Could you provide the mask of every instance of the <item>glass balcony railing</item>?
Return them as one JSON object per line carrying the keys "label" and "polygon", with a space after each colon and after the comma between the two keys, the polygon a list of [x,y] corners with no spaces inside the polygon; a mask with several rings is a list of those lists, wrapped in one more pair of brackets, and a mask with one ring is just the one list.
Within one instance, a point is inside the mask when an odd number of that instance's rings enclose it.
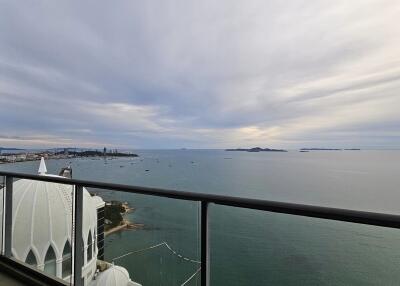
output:
{"label": "glass balcony railing", "polygon": [[121,285],[278,285],[376,285],[394,285],[400,278],[397,270],[400,254],[396,246],[400,238],[400,216],[232,197],[76,180],[58,176],[42,175],[29,175],[5,172],[0,172],[1,255],[0,263],[6,263],[36,280],[51,281],[51,285],[105,286],[116,280]]}
{"label": "glass balcony railing", "polygon": [[[200,285],[200,279],[199,270],[200,266],[199,203],[197,202],[123,192],[106,189],[87,188],[90,193],[96,200],[98,209],[97,214],[98,220],[97,229],[87,234],[87,246],[91,242],[93,236],[97,237],[97,251],[90,248],[85,249],[87,260],[97,256],[97,262],[105,268],[112,266],[127,269],[132,280],[143,285],[164,285],[179,286],[186,282],[186,285]],[[83,221],[89,220],[90,214],[84,213]]]}
{"label": "glass balcony railing", "polygon": [[74,236],[73,209],[74,185],[19,178],[7,177],[6,187],[2,189],[2,199],[5,203],[5,212],[2,213],[1,228],[5,235],[2,238],[3,252],[5,256],[11,257],[16,261],[25,264],[55,280],[59,280],[68,285],[72,285],[72,245]]}
{"label": "glass balcony railing", "polygon": [[0,175],[0,225],[1,223],[0,232],[0,254],[3,255],[4,255],[4,251],[3,253],[4,247],[3,243],[4,241],[3,236],[4,232],[3,231],[4,225],[3,220],[4,222],[4,215],[5,197],[5,177]]}
{"label": "glass balcony railing", "polygon": [[210,246],[211,258],[210,285],[306,285],[310,286],[329,285],[396,285],[400,279],[400,274],[397,270],[400,260],[400,250],[397,246],[400,240],[400,231],[396,229],[353,223],[277,213],[215,205],[211,205],[209,213],[210,219]]}

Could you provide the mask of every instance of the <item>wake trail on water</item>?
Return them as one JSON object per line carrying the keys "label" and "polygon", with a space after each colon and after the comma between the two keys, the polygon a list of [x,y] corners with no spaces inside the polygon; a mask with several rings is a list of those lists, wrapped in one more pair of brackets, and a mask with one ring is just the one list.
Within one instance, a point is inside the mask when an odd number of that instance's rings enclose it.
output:
{"label": "wake trail on water", "polygon": [[[172,254],[185,261],[197,264],[201,264],[201,262],[184,256],[172,249],[168,243],[164,241],[164,242],[157,244],[141,249],[133,251],[131,251],[119,256],[112,259],[112,262],[128,256],[134,254],[146,251],[157,248],[163,246],[165,246]],[[200,266],[187,280],[180,285],[182,286],[186,285],[188,283],[200,272],[201,268]]]}

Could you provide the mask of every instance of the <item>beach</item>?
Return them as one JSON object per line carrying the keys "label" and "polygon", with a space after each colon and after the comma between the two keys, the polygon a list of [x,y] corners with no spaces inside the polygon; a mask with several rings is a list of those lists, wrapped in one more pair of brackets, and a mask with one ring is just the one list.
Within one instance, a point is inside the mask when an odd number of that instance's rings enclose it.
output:
{"label": "beach", "polygon": [[104,232],[105,236],[107,236],[120,231],[127,230],[138,229],[143,228],[144,224],[136,224],[128,220],[125,216],[130,213],[132,213],[135,209],[135,208],[128,206],[130,205],[126,202],[125,202],[121,204],[121,205],[124,210],[124,212],[120,214],[122,215],[123,219],[120,224],[109,229]]}

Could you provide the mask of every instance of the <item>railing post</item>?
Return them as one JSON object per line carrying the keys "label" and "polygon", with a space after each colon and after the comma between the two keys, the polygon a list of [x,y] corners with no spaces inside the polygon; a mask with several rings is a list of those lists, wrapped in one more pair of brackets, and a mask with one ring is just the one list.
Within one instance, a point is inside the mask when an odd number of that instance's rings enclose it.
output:
{"label": "railing post", "polygon": [[209,239],[209,235],[208,230],[209,232],[208,213],[208,205],[209,203],[205,201],[201,201],[201,286],[209,286],[210,278],[210,262]]}
{"label": "railing post", "polygon": [[4,223],[4,254],[7,258],[12,256],[12,219],[13,213],[12,215],[13,209],[13,177],[9,176],[5,176],[5,187],[6,185],[5,192],[5,200]]}
{"label": "railing post", "polygon": [[74,280],[74,286],[83,286],[82,272],[82,268],[84,264],[84,255],[83,250],[84,248],[82,236],[83,220],[83,186],[79,185],[75,185],[74,200],[74,233],[72,234],[74,238],[74,253],[73,258]]}

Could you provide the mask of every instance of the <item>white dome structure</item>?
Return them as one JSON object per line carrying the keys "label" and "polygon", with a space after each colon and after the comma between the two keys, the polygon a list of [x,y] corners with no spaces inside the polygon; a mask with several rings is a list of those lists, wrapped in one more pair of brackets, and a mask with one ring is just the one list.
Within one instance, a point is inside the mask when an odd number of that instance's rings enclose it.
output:
{"label": "white dome structure", "polygon": [[[12,254],[16,259],[37,267],[41,270],[65,280],[70,280],[72,273],[72,265],[71,260],[73,235],[73,204],[74,194],[72,185],[53,183],[36,180],[20,179],[13,183],[12,232]],[[126,269],[114,265],[96,275],[98,250],[97,244],[98,216],[97,209],[103,209],[105,204],[101,197],[91,196],[87,190],[83,187],[83,205],[82,238],[84,247],[83,254],[83,261],[82,276],[85,285],[108,286],[116,285],[121,286],[141,286],[129,280],[129,274]],[[42,157],[39,170],[39,175],[61,177],[46,174],[47,170],[45,163]],[[0,215],[3,215],[3,204],[0,203]],[[2,228],[2,220],[0,220],[0,231]],[[0,234],[0,246],[2,243]]]}
{"label": "white dome structure", "polygon": [[[13,207],[12,250],[13,256],[19,260],[39,266],[37,267],[61,278],[67,278],[70,274],[65,264],[63,272],[63,260],[70,264],[72,221],[72,213],[73,187],[69,185],[22,179],[15,182],[13,186]],[[95,240],[97,225],[97,221],[96,204],[86,189],[84,189],[83,200],[83,228],[82,239],[86,251],[84,253],[85,269],[91,264],[91,272],[94,273],[96,268],[96,262],[90,264],[91,260],[97,256],[97,250]]]}
{"label": "white dome structure", "polygon": [[94,279],[90,285],[91,286],[98,286],[102,285],[113,286],[141,286],[141,285],[130,280],[129,274],[127,270],[125,268],[118,266],[112,265],[110,268],[103,272],[99,274],[95,281]]}

